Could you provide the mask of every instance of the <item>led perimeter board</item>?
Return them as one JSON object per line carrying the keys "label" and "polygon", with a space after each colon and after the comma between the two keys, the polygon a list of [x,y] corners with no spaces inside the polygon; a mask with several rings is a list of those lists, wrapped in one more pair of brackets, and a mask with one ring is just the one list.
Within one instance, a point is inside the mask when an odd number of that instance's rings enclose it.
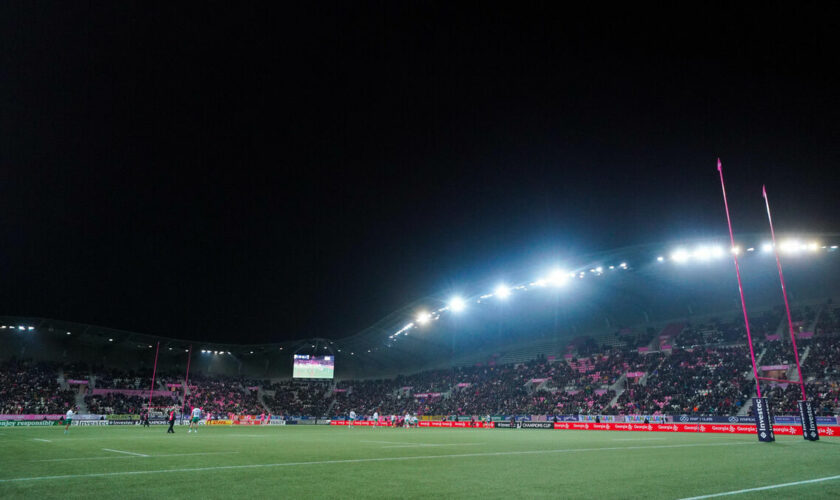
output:
{"label": "led perimeter board", "polygon": [[293,378],[322,379],[332,379],[334,376],[334,365],[335,357],[331,355],[325,356],[317,356],[302,354],[294,354]]}

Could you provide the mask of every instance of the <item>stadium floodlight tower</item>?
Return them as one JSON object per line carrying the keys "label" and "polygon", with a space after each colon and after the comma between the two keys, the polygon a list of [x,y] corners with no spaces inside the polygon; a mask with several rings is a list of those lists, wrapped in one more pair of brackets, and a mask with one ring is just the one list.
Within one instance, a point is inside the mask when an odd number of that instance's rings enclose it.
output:
{"label": "stadium floodlight tower", "polygon": [[[764,199],[770,228],[772,245],[775,256],[788,323],[790,336],[799,379],[798,384],[801,390],[802,400],[798,402],[798,408],[800,416],[803,439],[811,441],[815,441],[819,439],[819,433],[813,408],[810,401],[808,401],[805,389],[805,381],[802,374],[796,341],[796,337],[793,326],[783,273],[770,210],[766,187],[762,185],[762,195]],[[770,379],[764,378],[764,380],[772,380]]]}
{"label": "stadium floodlight tower", "polygon": [[[745,301],[737,252],[731,251],[730,253],[733,257],[745,325],[756,388],[757,397],[752,399],[752,408],[755,416],[756,430],[759,441],[764,442],[775,442],[775,437],[766,398],[761,396],[760,380],[758,374]],[[721,162],[718,158],[717,164],[721,185],[724,204],[730,238],[731,248],[736,248],[726,194]]]}

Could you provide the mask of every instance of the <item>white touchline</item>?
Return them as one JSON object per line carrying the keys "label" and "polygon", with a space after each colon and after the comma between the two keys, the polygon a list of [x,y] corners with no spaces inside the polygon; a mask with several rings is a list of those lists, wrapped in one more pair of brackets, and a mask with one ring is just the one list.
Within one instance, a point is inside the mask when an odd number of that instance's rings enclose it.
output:
{"label": "white touchline", "polygon": [[47,442],[52,442],[52,441],[45,439],[37,438],[33,438],[34,441]]}
{"label": "white touchline", "polygon": [[120,453],[137,456],[142,457],[149,457],[149,455],[131,452],[118,450],[110,449],[104,449],[104,448],[101,450],[111,452]]}
{"label": "white touchline", "polygon": [[780,488],[796,486],[821,482],[840,479],[840,475],[832,476],[807,480],[771,485],[759,487],[711,494],[685,498],[680,500],[695,500],[725,496],[735,495],[752,492],[768,490]]}
{"label": "white touchline", "polygon": [[27,477],[0,479],[0,483],[62,479],[105,477],[190,472],[199,472],[299,466],[375,462],[404,461],[455,458],[480,457],[539,454],[635,450],[723,446],[754,445],[758,442],[747,442],[717,443],[706,444],[702,443],[675,445],[632,446],[593,448],[582,448],[539,450],[490,452],[441,455],[412,456],[330,460],[317,461],[235,465],[195,468],[130,471],[64,475]]}
{"label": "white touchline", "polygon": [[664,440],[667,438],[624,438],[620,439],[613,439],[613,441],[651,441]]}
{"label": "white touchline", "polygon": [[210,455],[237,454],[241,452],[235,451],[227,451],[225,452],[205,452],[191,453],[169,454],[133,456],[120,456],[116,457],[112,456],[102,457],[84,457],[62,458],[48,459],[30,460],[30,462],[49,462],[72,461],[97,460],[133,459],[148,458],[177,457],[190,456]]}

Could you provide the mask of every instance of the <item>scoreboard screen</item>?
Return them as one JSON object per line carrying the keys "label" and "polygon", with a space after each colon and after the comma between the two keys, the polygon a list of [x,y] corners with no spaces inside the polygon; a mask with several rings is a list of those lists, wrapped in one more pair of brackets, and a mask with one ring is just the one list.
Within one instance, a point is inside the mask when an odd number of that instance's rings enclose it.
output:
{"label": "scoreboard screen", "polygon": [[320,379],[332,379],[334,375],[334,365],[335,357],[330,355],[328,356],[317,356],[302,354],[294,354],[293,378]]}

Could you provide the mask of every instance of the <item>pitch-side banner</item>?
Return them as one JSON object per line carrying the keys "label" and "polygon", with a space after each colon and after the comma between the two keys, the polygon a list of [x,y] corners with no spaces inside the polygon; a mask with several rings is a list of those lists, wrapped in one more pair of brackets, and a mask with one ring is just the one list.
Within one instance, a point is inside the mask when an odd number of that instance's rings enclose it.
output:
{"label": "pitch-side banner", "polygon": [[[528,422],[521,422],[521,427],[516,425],[511,426],[509,422],[476,422],[473,428],[552,428],[556,430],[583,430],[616,431],[667,432],[701,433],[710,434],[756,434],[756,426],[748,424],[709,424],[701,423],[683,424],[679,423],[667,424],[617,423],[567,422],[550,423],[552,427],[543,427],[544,423]],[[460,428],[471,428],[470,422],[432,421],[419,421],[418,427]],[[786,426],[773,426],[774,434],[797,436],[801,434],[801,427],[792,425]],[[840,429],[832,426],[819,426],[819,432],[821,436],[840,437]],[[342,420],[332,420],[330,425],[348,425],[350,421]],[[373,422],[357,422],[353,425],[364,426],[371,426]]]}
{"label": "pitch-side banner", "polygon": [[31,421],[18,420],[20,421],[0,421],[0,427],[36,427],[51,426],[55,426],[60,425],[58,421],[45,420]]}
{"label": "pitch-side banner", "polygon": [[232,425],[233,421],[229,419],[209,419],[211,420],[206,420],[206,425],[210,426],[219,425]]}

